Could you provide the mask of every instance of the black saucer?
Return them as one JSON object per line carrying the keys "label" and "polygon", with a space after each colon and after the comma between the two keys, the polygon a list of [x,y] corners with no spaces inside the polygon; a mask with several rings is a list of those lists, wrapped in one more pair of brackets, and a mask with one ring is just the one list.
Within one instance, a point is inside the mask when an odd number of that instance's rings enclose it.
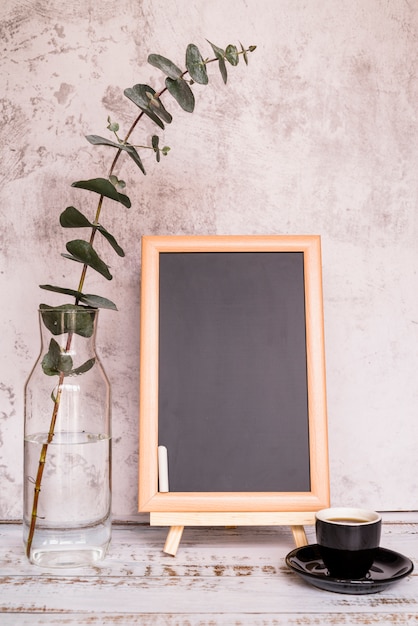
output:
{"label": "black saucer", "polygon": [[306,581],[316,587],[329,591],[347,594],[368,594],[380,592],[410,574],[413,570],[413,564],[411,560],[400,554],[384,548],[379,548],[377,556],[367,576],[361,579],[350,580],[331,578],[320,556],[317,544],[313,544],[294,549],[286,556],[286,564]]}

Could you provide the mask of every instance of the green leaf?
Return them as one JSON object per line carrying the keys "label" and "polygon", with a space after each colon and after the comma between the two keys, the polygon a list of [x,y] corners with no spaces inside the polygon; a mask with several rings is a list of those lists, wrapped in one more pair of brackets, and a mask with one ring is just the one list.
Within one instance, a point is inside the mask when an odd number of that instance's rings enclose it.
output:
{"label": "green leaf", "polygon": [[109,115],[107,119],[108,123],[107,129],[114,133],[117,133],[119,130],[119,124],[116,122],[112,122],[110,117]]}
{"label": "green leaf", "polygon": [[151,93],[155,91],[150,87],[146,85],[142,84],[137,84],[130,88],[126,88],[124,91],[125,96],[129,98],[133,102],[140,108],[143,110],[147,110],[149,107],[149,99],[146,95],[148,89]]}
{"label": "green leaf", "polygon": [[248,64],[248,59],[247,52],[242,43],[240,43],[241,49],[243,56],[244,61],[247,66]]}
{"label": "green leaf", "polygon": [[155,153],[157,162],[160,162],[160,155],[159,142],[159,138],[157,135],[153,135],[152,138],[152,146]]}
{"label": "green leaf", "polygon": [[44,356],[42,360],[42,368],[45,374],[49,376],[59,375],[61,372],[66,374],[71,371],[73,363],[71,356],[63,354],[59,345],[54,339],[51,339],[48,351]]}
{"label": "green leaf", "polygon": [[60,216],[60,224],[65,228],[92,227],[99,231],[106,239],[119,256],[124,257],[125,255],[124,251],[117,242],[114,236],[109,233],[104,227],[99,224],[91,223],[80,211],[74,207],[70,206],[65,209]]}
{"label": "green leaf", "polygon": [[194,112],[195,102],[194,94],[185,80],[181,78],[176,80],[173,80],[167,77],[165,82],[168,92],[173,96],[184,111],[189,112]]}
{"label": "green leaf", "polygon": [[97,229],[105,238],[110,244],[115,251],[120,257],[124,257],[125,255],[124,251],[119,245],[113,235],[110,234],[103,226],[99,225],[98,224]]}
{"label": "green leaf", "polygon": [[166,123],[172,123],[172,117],[170,113],[166,109],[154,90],[152,88],[148,88],[146,92],[146,96],[149,101],[149,106],[148,108],[152,111]]}
{"label": "green leaf", "polygon": [[92,336],[94,329],[94,322],[95,312],[80,305],[69,304],[65,304],[53,307],[41,303],[40,308],[43,323],[53,335],[57,336],[66,333],[74,333],[87,338]]}
{"label": "green leaf", "polygon": [[130,199],[125,195],[118,192],[108,179],[99,178],[83,181],[79,181],[72,183],[72,187],[79,188],[94,192],[123,204],[125,207],[130,208],[131,204]]}
{"label": "green leaf", "polygon": [[90,243],[80,239],[71,241],[66,244],[66,248],[73,259],[86,265],[94,269],[108,280],[112,280],[112,276],[109,271],[108,267],[101,259]]}
{"label": "green leaf", "polygon": [[222,49],[208,41],[208,42],[211,46],[214,52],[217,59],[218,59],[219,67],[223,81],[226,85],[227,81],[227,71],[225,63],[225,53]]}
{"label": "green leaf", "polygon": [[227,82],[227,71],[224,59],[223,58],[219,58],[219,67],[220,71],[224,84],[228,83]]}
{"label": "green leaf", "polygon": [[57,293],[59,293],[72,296],[77,299],[81,297],[82,293],[76,290],[64,288],[47,284],[43,284],[45,285],[40,285],[40,288],[49,291]]}
{"label": "green leaf", "polygon": [[110,300],[106,298],[99,296],[91,294],[83,294],[82,292],[75,290],[46,284],[44,285],[40,285],[40,288],[49,291],[63,294],[72,296],[80,302],[90,307],[96,308],[100,308],[112,310],[117,310],[116,305]]}
{"label": "green leaf", "polygon": [[150,64],[164,72],[167,76],[174,80],[182,76],[182,70],[178,68],[175,64],[168,59],[160,55],[156,54],[150,54],[148,57],[148,61]]}
{"label": "green leaf", "polygon": [[101,145],[110,146],[123,151],[127,152],[128,154],[145,175],[146,174],[143,164],[139,155],[135,147],[129,144],[122,143],[118,143],[96,135],[89,135],[85,138],[93,145]]}
{"label": "green leaf", "polygon": [[94,365],[96,360],[95,358],[91,358],[84,363],[80,366],[69,371],[66,375],[72,376],[79,375],[85,373],[91,369]]}
{"label": "green leaf", "polygon": [[204,85],[208,84],[208,76],[205,62],[197,46],[193,44],[189,44],[186,50],[186,66],[189,73],[192,79],[196,82]]}
{"label": "green leaf", "polygon": [[63,211],[60,216],[60,225],[65,228],[91,227],[91,223],[79,210],[72,206],[70,206]]}
{"label": "green leaf", "polygon": [[226,57],[225,56],[225,51],[219,47],[207,40],[208,42],[211,46],[214,52],[217,59]]}
{"label": "green leaf", "polygon": [[142,109],[143,113],[149,117],[152,121],[162,129],[166,128],[165,127],[164,124],[158,116],[152,111],[148,109]]}
{"label": "green leaf", "polygon": [[72,261],[83,264],[83,261],[80,260],[69,254],[61,253],[61,256]]}
{"label": "green leaf", "polygon": [[135,87],[125,89],[124,94],[142,110],[152,118],[154,122],[156,117],[167,123],[171,123],[173,117],[167,111],[153,88],[144,84],[138,84],[133,86]]}
{"label": "green leaf", "polygon": [[106,298],[92,294],[83,294],[80,300],[82,302],[86,305],[91,307],[98,308],[113,310],[117,310],[116,305],[110,300]]}
{"label": "green leaf", "polygon": [[119,187],[121,189],[126,187],[126,185],[125,181],[118,179],[116,175],[112,174],[110,175],[109,176],[109,180],[115,187],[115,188]]}
{"label": "green leaf", "polygon": [[239,57],[237,49],[235,45],[228,45],[225,52],[225,56],[229,63],[233,66],[237,66],[239,62]]}

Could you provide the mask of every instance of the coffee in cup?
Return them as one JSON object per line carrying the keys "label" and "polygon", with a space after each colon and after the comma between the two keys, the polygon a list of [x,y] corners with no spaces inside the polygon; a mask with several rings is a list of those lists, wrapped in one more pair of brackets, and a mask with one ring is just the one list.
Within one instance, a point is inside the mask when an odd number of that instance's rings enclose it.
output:
{"label": "coffee in cup", "polygon": [[331,577],[342,579],[359,579],[365,577],[373,564],[380,543],[381,527],[381,517],[379,513],[366,509],[342,507],[335,507],[317,511],[315,525],[318,548],[322,559]]}

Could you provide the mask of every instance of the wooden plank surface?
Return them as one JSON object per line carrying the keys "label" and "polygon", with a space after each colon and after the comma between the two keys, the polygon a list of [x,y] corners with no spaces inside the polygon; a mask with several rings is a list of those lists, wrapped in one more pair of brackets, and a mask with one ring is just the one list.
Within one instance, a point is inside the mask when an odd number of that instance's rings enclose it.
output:
{"label": "wooden plank surface", "polygon": [[[180,548],[175,558],[163,552],[167,529],[136,524],[115,526],[109,556],[97,567],[63,570],[39,568],[28,563],[23,552],[21,526],[3,523],[0,528],[0,626],[53,625],[121,624],[203,626],[226,625],[257,626],[293,624],[303,625],[336,624],[418,624],[418,571],[380,594],[358,596],[330,593],[309,586],[285,566],[285,556],[294,546],[291,530],[285,527],[249,528],[185,528]],[[395,523],[390,521],[383,524],[382,546],[401,552],[413,560],[418,570],[418,522]],[[307,526],[308,541],[315,542],[313,529]]]}

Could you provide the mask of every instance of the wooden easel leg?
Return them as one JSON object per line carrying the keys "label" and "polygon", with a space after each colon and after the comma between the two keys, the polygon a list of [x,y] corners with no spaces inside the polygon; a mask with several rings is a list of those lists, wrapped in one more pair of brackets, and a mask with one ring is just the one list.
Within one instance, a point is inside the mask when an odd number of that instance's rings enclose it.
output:
{"label": "wooden easel leg", "polygon": [[303,526],[291,526],[291,528],[296,546],[297,547],[301,547],[307,545],[308,543],[305,531]]}
{"label": "wooden easel leg", "polygon": [[171,526],[167,536],[166,542],[163,550],[164,552],[173,556],[176,556],[177,550],[179,546],[183,532],[185,526]]}

